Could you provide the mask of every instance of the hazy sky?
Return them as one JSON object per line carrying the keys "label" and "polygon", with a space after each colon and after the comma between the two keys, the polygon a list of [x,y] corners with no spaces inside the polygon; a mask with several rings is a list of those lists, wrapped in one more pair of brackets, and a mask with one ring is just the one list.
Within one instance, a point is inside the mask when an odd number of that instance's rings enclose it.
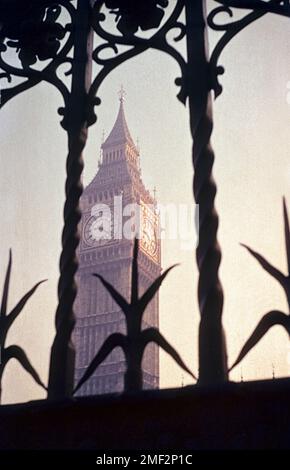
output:
{"label": "hazy sky", "polygon": [[[287,310],[284,294],[280,287],[238,243],[245,242],[265,256],[284,272],[286,264],[282,219],[282,195],[286,196],[290,207],[290,162],[289,158],[290,138],[289,126],[290,108],[286,101],[287,83],[290,79],[288,27],[285,19],[272,15],[261,19],[233,40],[224,53],[221,62],[227,69],[222,79],[224,92],[214,105],[215,123],[213,141],[216,158],[214,173],[218,185],[217,206],[220,217],[219,239],[224,253],[220,272],[225,295],[224,316],[230,364],[234,360],[241,347],[263,314],[272,309]],[[9,247],[13,247],[13,265],[9,307],[13,305],[38,279],[49,278],[48,282],[41,286],[11,329],[7,344],[17,343],[24,347],[43,380],[47,379],[49,352],[54,332],[53,322],[57,301],[56,294],[64,196],[66,136],[59,124],[57,109],[62,103],[58,92],[51,87],[42,84],[9,102],[0,113],[1,198],[0,209],[1,265],[0,280],[2,284],[8,258]],[[127,92],[125,111],[132,136],[140,141],[142,174],[147,188],[152,189],[156,185],[159,202],[192,203],[192,185],[191,140],[188,122],[188,111],[175,97],[178,91],[173,81],[179,74],[178,67],[172,58],[161,53],[151,51],[121,66],[109,76],[100,90],[101,106],[97,108],[98,123],[90,129],[89,140],[85,153],[84,184],[88,183],[96,172],[103,129],[107,135],[113,125],[119,105],[117,94],[122,82]],[[162,267],[178,262],[182,263],[169,276],[161,289],[160,329],[196,373],[198,368],[197,347],[197,333],[199,314],[196,298],[197,276],[194,253],[180,250],[179,242],[165,241],[162,247]],[[244,381],[272,376],[272,363],[277,377],[288,375],[290,367],[287,358],[289,349],[288,336],[277,326],[261,342],[241,364]],[[18,365],[11,362],[4,375],[4,402],[15,402],[44,397],[43,392]],[[166,354],[161,353],[161,387],[181,386],[184,374]],[[241,380],[241,366],[230,375],[233,380]],[[184,383],[190,383],[190,378],[184,375]],[[211,34],[211,45],[218,38]]]}

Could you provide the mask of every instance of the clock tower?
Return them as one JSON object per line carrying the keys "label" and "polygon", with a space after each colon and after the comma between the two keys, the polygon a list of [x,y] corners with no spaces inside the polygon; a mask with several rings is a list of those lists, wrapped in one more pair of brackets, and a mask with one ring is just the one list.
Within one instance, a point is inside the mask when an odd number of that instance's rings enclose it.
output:
{"label": "clock tower", "polygon": [[[129,132],[124,111],[124,95],[123,90],[120,94],[120,104],[118,114],[112,130],[102,145],[102,156],[97,173],[89,185],[85,188],[80,202],[82,214],[80,226],[81,238],[78,250],[79,266],[76,278],[78,286],[78,293],[74,308],[76,315],[76,326],[74,332],[76,355],[75,382],[77,383],[107,337],[114,332],[126,333],[125,316],[98,279],[91,274],[99,273],[108,281],[129,301],[130,295],[131,267],[135,234],[140,234],[138,263],[139,269],[139,296],[161,273],[160,252],[159,219],[156,209],[156,200],[145,187],[141,177],[139,152]],[[110,393],[123,391],[123,380],[126,367],[124,355],[120,348],[116,348],[99,367],[94,374],[79,390],[79,395],[88,395]],[[143,358],[143,389],[159,388],[159,360],[158,347],[154,344],[149,344]],[[143,328],[151,326],[158,327],[159,317],[159,301],[157,293],[145,311]]]}

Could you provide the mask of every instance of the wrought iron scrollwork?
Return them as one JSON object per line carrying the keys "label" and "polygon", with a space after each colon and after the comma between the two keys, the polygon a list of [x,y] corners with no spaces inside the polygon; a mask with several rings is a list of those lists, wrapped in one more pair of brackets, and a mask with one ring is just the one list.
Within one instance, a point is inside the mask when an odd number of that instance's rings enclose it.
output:
{"label": "wrought iron scrollwork", "polygon": [[[94,106],[100,103],[100,99],[96,98],[99,88],[103,81],[109,74],[113,70],[119,65],[149,49],[154,49],[165,52],[174,58],[179,65],[181,72],[181,77],[176,79],[176,84],[181,87],[177,98],[184,104],[187,96],[185,75],[186,77],[186,63],[180,52],[167,42],[167,36],[170,31],[176,29],[180,32],[174,37],[175,42],[182,40],[185,35],[185,26],[179,19],[184,6],[184,0],[177,0],[175,7],[167,20],[161,24],[168,1],[166,0],[140,2],[137,9],[133,2],[127,1],[121,2],[105,0],[97,0],[93,8],[92,27],[99,38],[103,39],[104,42],[96,47],[93,54],[93,59],[97,65],[101,66],[101,70],[94,79],[89,91],[88,102],[88,122],[91,126],[96,120],[96,116],[94,112]],[[111,33],[104,28],[102,24],[105,20],[108,13],[104,10],[105,7],[110,9],[108,14],[113,14],[116,16],[117,28],[121,33],[121,35]],[[151,29],[156,29],[161,23],[160,28],[148,38],[135,35],[139,28],[144,31]],[[102,57],[102,52],[111,50],[114,55],[107,58]],[[120,52],[120,46],[128,46],[131,47],[124,52]]]}
{"label": "wrought iron scrollwork", "polygon": [[290,4],[289,0],[215,0],[219,3],[227,7],[233,7],[243,9],[248,9],[258,11],[262,11],[265,13],[272,13],[280,15],[290,17]]}
{"label": "wrought iron scrollwork", "polygon": [[[218,63],[222,52],[232,39],[247,26],[268,13],[272,13],[290,17],[290,0],[215,0],[219,5],[206,17],[205,0],[175,0],[174,5],[167,18],[165,14],[169,5],[169,0],[141,0],[137,3],[131,0],[77,0],[0,0],[0,79],[11,84],[5,88],[1,86],[0,107],[4,106],[10,99],[44,81],[56,87],[62,95],[64,105],[58,112],[63,116],[62,125],[67,132],[69,147],[67,163],[66,197],[62,243],[63,247],[60,264],[59,303],[56,318],[57,332],[52,349],[49,389],[51,398],[61,398],[70,394],[73,371],[74,351],[70,339],[74,323],[73,305],[76,294],[74,276],[77,269],[76,250],[79,241],[78,226],[80,218],[79,201],[81,194],[82,152],[86,144],[88,128],[96,121],[95,106],[100,104],[99,89],[105,78],[119,65],[149,49],[154,49],[166,53],[175,59],[180,69],[180,75],[175,82],[180,89],[177,97],[183,103],[189,101],[191,130],[193,138],[194,189],[195,199],[200,205],[200,243],[196,253],[200,275],[198,294],[201,314],[200,339],[200,377],[203,384],[227,380],[227,365],[226,348],[222,325],[223,292],[218,275],[221,253],[217,240],[218,218],[215,208],[216,187],[212,174],[214,155],[210,142],[213,126],[210,90],[214,90],[216,97],[223,91],[218,76],[225,71]],[[209,27],[224,33],[216,45],[210,58],[207,51],[206,20]],[[243,18],[219,24],[216,19],[223,13],[233,19],[234,8],[251,10]],[[187,40],[187,60],[168,39],[168,34],[177,29],[174,41]],[[65,75],[72,75],[72,84],[70,88],[58,75],[60,67],[66,63],[71,67]],[[105,19],[115,17],[116,33],[106,31]],[[91,57],[99,67],[97,75],[91,79]],[[9,60],[9,51],[16,51],[19,66]],[[63,25],[59,17],[64,11],[69,15],[68,24]],[[97,35],[100,43],[93,49],[92,45],[93,33]],[[186,25],[181,19],[184,11]]]}
{"label": "wrought iron scrollwork", "polygon": [[[72,59],[69,54],[73,47],[73,27],[76,10],[70,0],[32,0],[25,2],[18,0],[0,0],[0,68],[1,72],[0,79],[8,79],[12,86],[5,88],[1,87],[1,98],[0,107],[4,106],[10,99],[44,81],[53,85],[60,91],[66,107],[69,99],[69,90],[63,81],[58,77],[57,73],[60,66],[67,63],[71,65]],[[5,55],[15,48],[21,65],[17,66],[10,63]],[[70,22],[65,26],[57,21],[63,9],[70,15]],[[22,82],[13,86],[14,77],[23,78]],[[45,61],[49,62],[41,70],[41,63]],[[70,74],[69,70],[66,75]]]}
{"label": "wrought iron scrollwork", "polygon": [[[0,79],[6,79],[12,83],[11,87],[5,88],[1,87],[1,106],[8,102],[11,98],[43,81],[53,84],[61,93],[65,104],[60,110],[60,114],[65,115],[69,99],[69,90],[57,74],[59,67],[66,63],[72,64],[72,59],[69,54],[73,47],[73,43],[76,9],[73,5],[72,0],[30,0],[24,3],[20,0],[0,0]],[[174,41],[181,41],[185,35],[185,24],[178,20],[184,7],[184,0],[176,0],[175,8],[163,25],[158,29],[163,19],[165,11],[169,4],[168,0],[152,0],[140,3],[137,9],[135,4],[127,0],[120,2],[113,0],[96,0],[92,13],[92,26],[95,32],[105,42],[95,48],[93,58],[97,64],[103,67],[101,71],[93,81],[88,97],[88,125],[92,125],[96,120],[96,116],[93,110],[95,105],[101,104],[99,98],[95,98],[101,84],[107,75],[116,67],[127,60],[151,48],[165,52],[172,56],[179,64],[182,76],[176,79],[176,84],[181,87],[178,97],[184,104],[187,96],[185,87],[186,63],[181,54],[167,40],[168,33],[176,28],[180,33],[175,36]],[[121,35],[113,34],[105,30],[102,26],[107,14],[115,15],[117,28]],[[17,67],[9,63],[5,56],[9,49],[16,49],[21,66]],[[64,26],[57,21],[63,9],[67,11],[70,17],[69,23]],[[150,38],[144,38],[136,35],[139,29],[146,31],[152,29],[157,29]],[[102,59],[101,52],[111,49],[114,54],[112,58]],[[13,77],[27,79],[19,84],[13,86]],[[42,69],[34,66],[48,59],[49,63]],[[125,52],[119,52],[119,46],[132,46]],[[65,118],[62,124],[66,129]]]}
{"label": "wrought iron scrollwork", "polygon": [[264,16],[266,12],[260,11],[255,11],[248,14],[243,18],[239,20],[228,23],[219,24],[215,22],[217,16],[221,13],[227,13],[232,19],[233,15],[233,12],[231,8],[227,7],[219,7],[211,11],[208,17],[208,24],[214,31],[225,31],[225,33],[216,45],[212,53],[209,64],[210,64],[211,80],[211,86],[214,91],[216,99],[222,92],[223,88],[218,79],[218,76],[224,74],[224,68],[218,65],[219,58],[224,49],[231,40],[241,31],[256,20]]}
{"label": "wrought iron scrollwork", "polygon": [[47,60],[55,57],[60,47],[60,40],[64,38],[65,33],[65,29],[61,24],[56,21],[60,14],[61,10],[60,5],[54,5],[48,6],[43,3],[43,7],[36,8],[29,8],[26,13],[22,6],[22,11],[14,18],[15,11],[3,10],[1,15],[3,19],[2,33],[6,37],[12,38],[7,43],[8,46],[17,49],[18,55],[24,69],[25,68],[34,64],[39,60]]}
{"label": "wrought iron scrollwork", "polygon": [[[224,34],[217,43],[211,55],[209,63],[210,69],[211,88],[213,89],[216,99],[222,92],[223,88],[219,81],[218,77],[224,73],[224,67],[217,64],[224,49],[235,36],[249,25],[270,12],[285,16],[290,16],[290,10],[289,1],[271,0],[267,2],[258,0],[215,0],[224,6],[215,7],[208,15],[207,22],[209,27],[216,31],[224,31]],[[248,9],[252,10],[251,12],[246,14],[242,19],[219,23],[215,21],[220,14],[227,14],[230,18],[234,17],[233,7],[243,9]]]}
{"label": "wrought iron scrollwork", "polygon": [[[69,395],[73,373],[74,351],[70,340],[70,336],[74,323],[73,304],[76,293],[74,275],[77,269],[75,251],[79,241],[78,226],[80,218],[79,201],[82,191],[80,180],[83,166],[82,154],[87,138],[87,128],[97,120],[94,109],[101,101],[97,95],[100,85],[108,74],[119,65],[129,59],[151,48],[165,52],[175,58],[181,68],[181,77],[175,81],[180,88],[179,98],[184,104],[187,94],[185,85],[186,63],[181,54],[167,41],[167,34],[176,28],[179,32],[173,40],[180,41],[185,35],[185,26],[179,19],[186,0],[176,0],[176,4],[168,19],[163,21],[164,14],[169,2],[165,0],[151,0],[138,3],[138,9],[131,1],[116,2],[112,0],[78,0],[76,7],[71,0],[29,0],[24,3],[19,0],[0,0],[0,78],[12,82],[12,86],[1,90],[1,107],[16,95],[44,81],[53,85],[59,90],[63,98],[64,106],[58,110],[63,117],[62,126],[68,132],[69,150],[67,161],[66,201],[64,211],[65,221],[62,240],[63,248],[60,262],[59,303],[56,315],[56,336],[52,347],[49,384],[49,398],[58,398]],[[88,40],[92,42],[93,30],[104,43],[97,46],[93,53],[93,60],[102,68],[90,85],[90,57],[92,45],[88,46]],[[72,83],[71,90],[58,76],[59,67],[67,63],[71,65]],[[108,13],[116,17],[117,28],[121,35],[109,33],[101,26]],[[18,55],[20,66],[10,64],[6,53],[14,49]],[[71,20],[64,26],[57,21],[65,9]],[[139,28],[144,31],[155,29],[151,37],[145,38],[137,35]],[[102,58],[102,52],[110,49],[114,52],[114,56],[107,59]],[[13,84],[14,77],[22,79],[21,83]],[[125,52],[120,51],[121,46],[129,46]]]}

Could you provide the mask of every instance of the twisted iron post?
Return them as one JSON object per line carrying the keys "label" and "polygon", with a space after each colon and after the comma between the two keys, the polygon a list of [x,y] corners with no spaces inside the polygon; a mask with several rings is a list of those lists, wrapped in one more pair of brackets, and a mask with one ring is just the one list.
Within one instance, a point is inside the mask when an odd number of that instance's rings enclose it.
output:
{"label": "twisted iron post", "polygon": [[212,105],[210,75],[208,56],[208,43],[206,25],[206,11],[205,0],[186,0],[187,45],[188,61],[187,84],[190,114],[190,124],[193,141],[193,154],[194,176],[193,187],[195,200],[199,207],[199,243],[196,254],[199,272],[198,297],[201,318],[199,329],[199,382],[203,384],[212,384],[226,381],[228,376],[225,338],[222,325],[223,293],[218,274],[221,257],[221,251],[217,240],[218,216],[214,206],[216,191],[216,185],[212,175],[212,169],[214,161],[214,154],[210,140],[213,128]]}
{"label": "twisted iron post", "polygon": [[76,21],[74,25],[74,57],[72,69],[72,80],[70,100],[67,108],[63,110],[64,118],[63,125],[67,131],[68,137],[67,177],[65,188],[66,200],[64,208],[64,227],[62,235],[62,251],[60,261],[60,277],[58,287],[59,304],[57,309],[55,322],[56,328],[56,335],[52,346],[49,376],[48,399],[60,399],[72,395],[74,376],[75,352],[71,337],[75,322],[73,306],[77,291],[74,277],[78,267],[76,251],[79,241],[78,227],[81,216],[79,205],[79,200],[82,193],[81,175],[83,168],[82,152],[86,144],[88,131],[88,101],[87,94],[91,80],[93,34],[90,24],[91,7],[94,0],[78,0]]}

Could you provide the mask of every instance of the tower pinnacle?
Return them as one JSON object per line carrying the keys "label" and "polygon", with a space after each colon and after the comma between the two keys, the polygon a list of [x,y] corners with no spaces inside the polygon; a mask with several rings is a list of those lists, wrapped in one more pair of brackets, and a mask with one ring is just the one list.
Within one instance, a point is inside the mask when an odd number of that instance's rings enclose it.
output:
{"label": "tower pinnacle", "polygon": [[123,103],[125,99],[126,95],[126,92],[123,86],[123,85],[122,83],[120,89],[118,93],[120,102]]}
{"label": "tower pinnacle", "polygon": [[126,120],[124,109],[124,101],[126,94],[122,84],[119,93],[119,98],[120,104],[118,114],[114,125],[109,135],[102,145],[102,148],[123,144],[127,144],[134,148],[136,148],[130,133]]}

